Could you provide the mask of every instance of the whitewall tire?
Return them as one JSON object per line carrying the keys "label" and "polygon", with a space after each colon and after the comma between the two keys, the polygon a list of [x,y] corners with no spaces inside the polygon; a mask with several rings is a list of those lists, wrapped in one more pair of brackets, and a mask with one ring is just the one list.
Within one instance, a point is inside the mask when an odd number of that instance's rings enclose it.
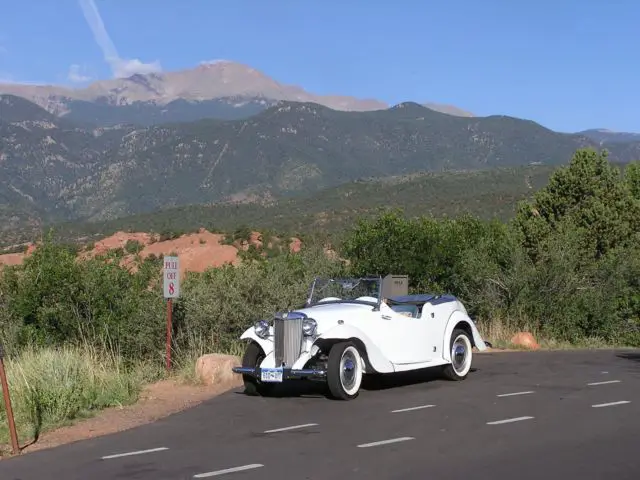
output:
{"label": "whitewall tire", "polygon": [[329,357],[327,367],[327,384],[331,395],[334,399],[343,400],[351,400],[358,396],[362,381],[363,371],[363,362],[362,357],[355,344],[351,342],[341,342],[333,345],[329,353]]}
{"label": "whitewall tire", "polygon": [[472,343],[468,333],[461,329],[454,329],[451,337],[450,348],[451,363],[444,367],[443,373],[446,378],[455,381],[460,380],[464,380],[467,376],[471,368],[473,355],[472,348]]}

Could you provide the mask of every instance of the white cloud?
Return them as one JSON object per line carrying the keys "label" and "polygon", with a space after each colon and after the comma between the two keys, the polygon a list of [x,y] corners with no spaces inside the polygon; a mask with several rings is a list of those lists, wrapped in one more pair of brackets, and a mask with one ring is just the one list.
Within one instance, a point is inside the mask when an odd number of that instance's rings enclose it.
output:
{"label": "white cloud", "polygon": [[137,59],[123,60],[118,58],[118,61],[111,65],[114,72],[114,76],[119,78],[126,77],[136,74],[141,74],[158,73],[162,71],[161,64],[157,61],[150,63],[144,63]]}
{"label": "white cloud", "polygon": [[69,71],[67,75],[68,80],[74,83],[83,83],[91,80],[92,77],[83,73],[80,65],[74,64],[70,66]]}
{"label": "white cloud", "polygon": [[94,0],[78,0],[86,21],[92,31],[95,40],[102,51],[105,60],[110,66],[114,77],[119,78],[128,77],[136,73],[143,74],[162,72],[161,64],[157,61],[149,63],[144,63],[138,59],[122,59],[119,55],[113,42],[105,28],[104,23],[95,4]]}

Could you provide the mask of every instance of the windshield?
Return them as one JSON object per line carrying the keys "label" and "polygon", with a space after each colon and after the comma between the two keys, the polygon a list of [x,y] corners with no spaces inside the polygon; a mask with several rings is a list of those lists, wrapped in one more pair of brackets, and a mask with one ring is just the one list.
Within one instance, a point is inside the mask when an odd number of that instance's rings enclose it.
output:
{"label": "windshield", "polygon": [[307,303],[307,305],[313,305],[317,303],[336,302],[363,302],[371,304],[378,304],[380,295],[381,279],[376,277],[368,278],[316,278],[312,283]]}

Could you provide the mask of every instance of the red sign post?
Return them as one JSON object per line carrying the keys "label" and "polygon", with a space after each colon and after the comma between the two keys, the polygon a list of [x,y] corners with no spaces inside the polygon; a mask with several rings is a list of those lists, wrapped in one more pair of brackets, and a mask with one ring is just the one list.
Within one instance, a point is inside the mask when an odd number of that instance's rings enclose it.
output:
{"label": "red sign post", "polygon": [[7,418],[10,434],[12,446],[13,455],[20,453],[20,451],[17,434],[13,412],[10,397],[9,388],[4,365],[4,350],[2,344],[0,344],[0,382],[3,394],[5,407],[7,414]]}
{"label": "red sign post", "polygon": [[168,373],[171,369],[171,355],[172,333],[172,321],[173,299],[179,297],[180,291],[179,260],[178,256],[164,256],[163,281],[164,296],[167,300],[166,353],[166,369]]}

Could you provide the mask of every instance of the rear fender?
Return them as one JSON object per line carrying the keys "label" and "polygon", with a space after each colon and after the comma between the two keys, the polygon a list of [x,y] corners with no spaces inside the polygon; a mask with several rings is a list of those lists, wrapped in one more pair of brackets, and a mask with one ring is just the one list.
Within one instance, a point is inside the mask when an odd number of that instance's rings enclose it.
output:
{"label": "rear fender", "polygon": [[372,370],[376,373],[390,373],[395,371],[393,365],[383,354],[380,350],[363,331],[354,326],[342,324],[334,327],[320,336],[319,338],[315,340],[314,345],[330,344],[339,341],[353,341],[361,351],[368,368],[369,372]]}
{"label": "rear fender", "polygon": [[450,362],[451,358],[450,346],[451,338],[454,329],[459,326],[471,333],[472,339],[472,343],[478,350],[483,351],[487,349],[486,345],[474,322],[464,312],[456,310],[452,313],[447,322],[443,338],[443,346],[442,351],[444,360]]}

